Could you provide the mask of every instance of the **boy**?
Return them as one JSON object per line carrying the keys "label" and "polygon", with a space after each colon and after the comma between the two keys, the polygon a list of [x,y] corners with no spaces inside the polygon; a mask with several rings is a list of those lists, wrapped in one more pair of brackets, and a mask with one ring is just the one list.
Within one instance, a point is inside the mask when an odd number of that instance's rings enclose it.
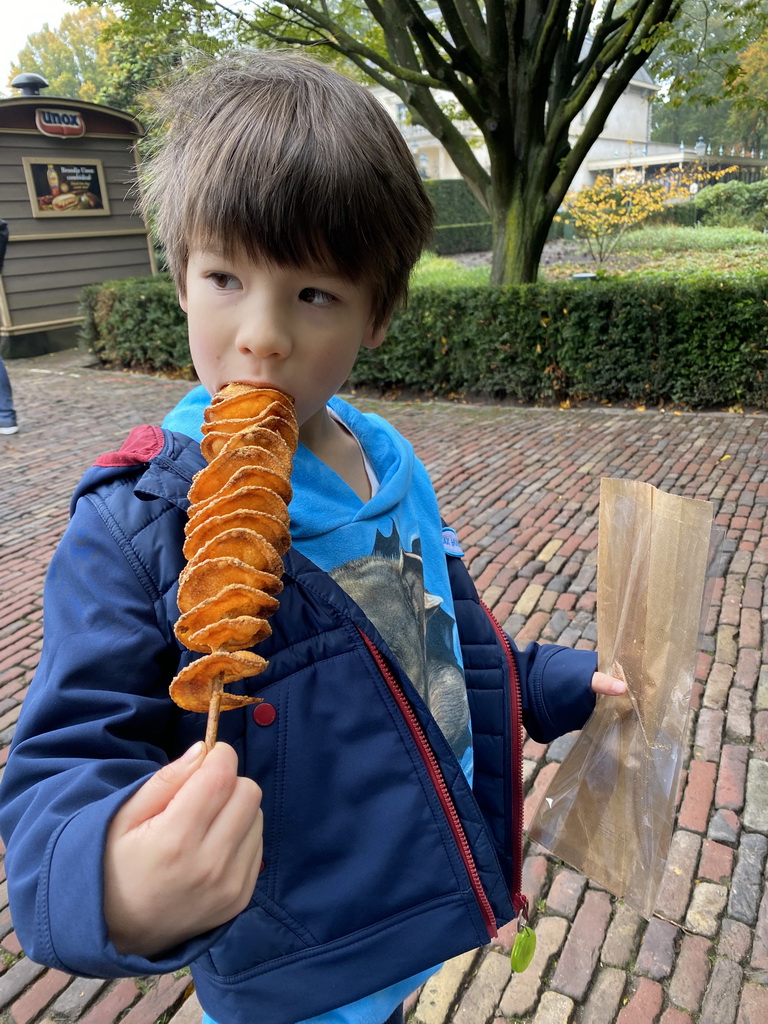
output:
{"label": "boy", "polygon": [[[202,384],[169,416],[165,427],[134,430],[120,452],[101,457],[75,492],[72,522],[49,568],[43,657],[23,709],[3,785],[1,825],[15,926],[31,958],[81,975],[132,976],[192,966],[200,1002],[217,1024],[290,1024],[310,1018],[341,1024],[383,1024],[441,960],[482,944],[527,904],[520,890],[522,839],[521,713],[531,733],[544,741],[585,723],[597,692],[621,693],[624,684],[595,672],[595,654],[534,645],[519,653],[479,603],[451,529],[442,527],[432,486],[408,444],[389,425],[334,398],[361,347],[378,346],[433,224],[431,211],[406,145],[382,108],[357,84],[306,57],[241,51],[203,67],[169,91],[161,115],[171,120],[161,149],[149,167],[146,194],[189,320],[190,349]],[[198,445],[202,407],[230,379],[283,388],[295,398],[301,443],[292,470],[291,541],[272,635],[258,646],[270,667],[242,687],[263,699],[255,708],[223,714],[218,745],[205,754],[203,716],[180,711],[168,698],[168,682],[193,657],[173,637],[187,495],[192,475],[205,464]]]}

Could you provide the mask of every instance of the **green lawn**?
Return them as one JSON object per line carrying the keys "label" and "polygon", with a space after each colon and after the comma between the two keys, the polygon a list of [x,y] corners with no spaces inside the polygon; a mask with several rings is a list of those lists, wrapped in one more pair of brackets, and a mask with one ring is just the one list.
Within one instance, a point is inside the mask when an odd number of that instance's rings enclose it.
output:
{"label": "green lawn", "polygon": [[[540,267],[540,281],[563,279],[580,272],[595,272],[603,276],[642,276],[666,273],[707,272],[718,275],[747,274],[768,268],[768,235],[745,228],[683,227],[639,228],[625,235],[610,258],[599,267],[588,254],[586,244],[579,241],[559,244],[560,257],[556,262]],[[411,283],[413,288],[424,286],[441,288],[477,286],[487,284],[489,272],[488,266],[467,268],[450,258],[426,254],[415,268]]]}
{"label": "green lawn", "polygon": [[442,257],[426,252],[414,269],[411,279],[411,287],[435,287],[439,288],[479,286],[487,284],[490,271],[489,267],[468,268],[447,257]]}

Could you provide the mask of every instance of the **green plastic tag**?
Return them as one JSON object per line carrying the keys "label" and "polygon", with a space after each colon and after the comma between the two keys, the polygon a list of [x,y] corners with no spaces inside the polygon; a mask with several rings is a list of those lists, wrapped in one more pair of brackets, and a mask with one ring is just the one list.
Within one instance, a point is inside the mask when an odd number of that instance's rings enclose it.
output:
{"label": "green plastic tag", "polygon": [[510,958],[511,967],[514,972],[521,973],[525,971],[532,961],[536,947],[536,935],[533,929],[528,925],[519,930],[512,947]]}

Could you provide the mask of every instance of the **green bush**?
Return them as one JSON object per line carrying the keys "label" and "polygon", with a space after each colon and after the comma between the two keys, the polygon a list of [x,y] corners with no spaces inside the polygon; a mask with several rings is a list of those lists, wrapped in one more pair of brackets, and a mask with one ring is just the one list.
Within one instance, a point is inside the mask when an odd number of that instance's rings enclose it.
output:
{"label": "green bush", "polygon": [[676,224],[680,226],[692,226],[696,223],[725,228],[749,228],[760,231],[768,228],[768,179],[749,184],[735,179],[702,188],[694,199],[667,207],[664,213],[653,219],[653,224]]}
{"label": "green bush", "polygon": [[506,288],[414,289],[408,309],[397,316],[381,349],[362,352],[350,379],[356,387],[415,390],[440,395],[459,392],[528,402],[576,400],[661,402],[672,401],[691,407],[729,406],[739,402],[768,409],[768,275],[696,279],[660,275],[656,278],[606,279],[584,282],[565,281]]}
{"label": "green bush", "polygon": [[[656,403],[669,400],[688,407],[724,407],[739,403],[768,410],[768,273],[747,272],[732,275],[671,273],[580,282],[569,280],[515,287],[420,285],[413,286],[409,306],[395,317],[382,347],[361,352],[349,384],[376,389],[402,389],[437,395],[463,394],[532,403],[571,400]],[[193,375],[186,340],[186,324],[169,278],[160,277],[107,283],[84,290],[82,340],[107,364],[169,374]],[[429,265],[420,276],[430,282]]]}
{"label": "green bush", "polygon": [[80,298],[80,314],[83,318],[80,334],[80,344],[93,351],[103,364],[150,372],[195,377],[188,348],[186,316],[179,306],[175,288],[170,278],[163,274],[153,277],[136,278],[88,286],[82,290]]}
{"label": "green bush", "polygon": [[435,209],[436,225],[431,247],[439,254],[445,255],[453,253],[487,250],[491,248],[491,226],[487,212],[473,194],[464,179],[426,179],[423,184]]}
{"label": "green bush", "polygon": [[768,224],[766,217],[768,198],[768,179],[749,184],[733,180],[702,189],[695,199],[701,220],[706,224],[727,227],[745,226],[762,231]]}

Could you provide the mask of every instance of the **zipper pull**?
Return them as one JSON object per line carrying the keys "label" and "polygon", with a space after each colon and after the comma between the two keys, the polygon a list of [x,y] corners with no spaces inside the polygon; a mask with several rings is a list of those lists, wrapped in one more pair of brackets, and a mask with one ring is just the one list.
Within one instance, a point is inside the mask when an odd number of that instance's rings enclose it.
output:
{"label": "zipper pull", "polygon": [[511,969],[516,973],[522,973],[528,968],[534,956],[536,947],[536,932],[528,925],[528,901],[526,897],[522,897],[523,903],[518,913],[517,919],[518,923],[518,932],[512,947],[510,958]]}

